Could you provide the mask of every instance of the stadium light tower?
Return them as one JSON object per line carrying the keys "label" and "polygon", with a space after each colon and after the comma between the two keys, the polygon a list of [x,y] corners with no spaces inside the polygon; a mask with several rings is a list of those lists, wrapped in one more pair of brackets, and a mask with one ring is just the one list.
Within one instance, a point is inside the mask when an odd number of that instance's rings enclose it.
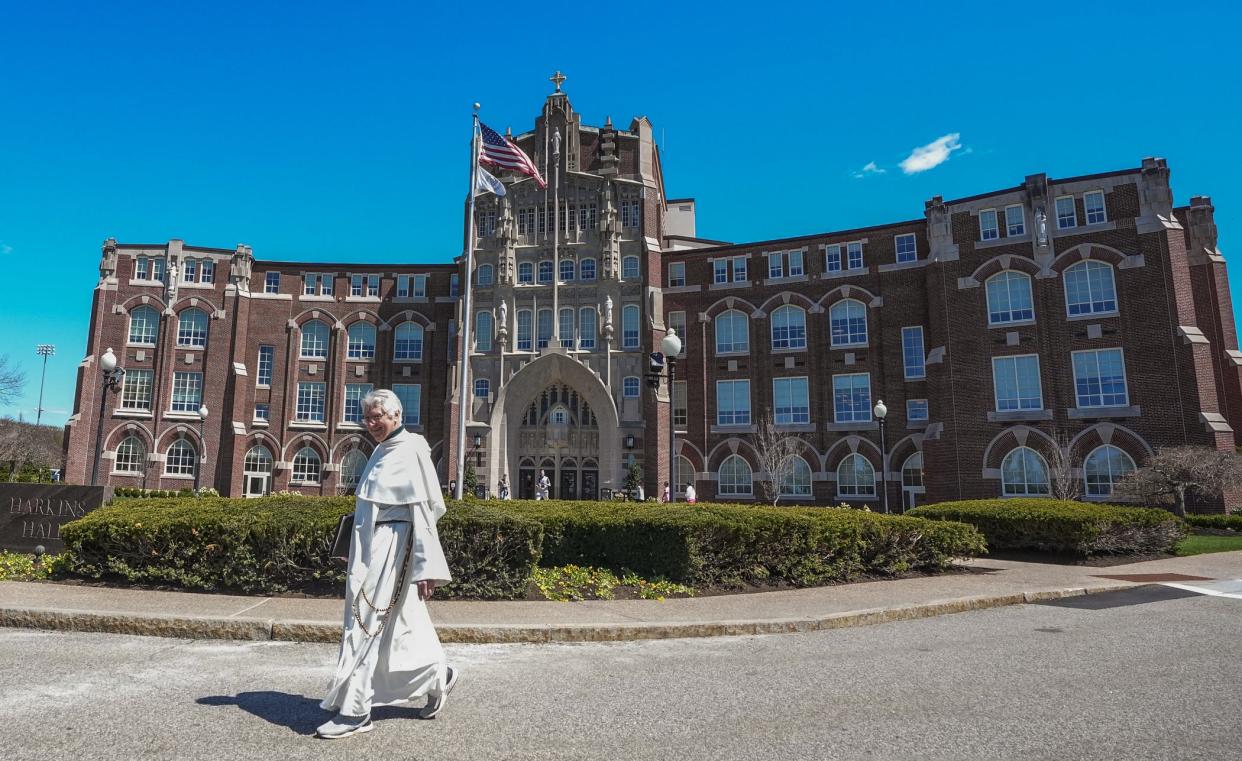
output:
{"label": "stadium light tower", "polygon": [[40,425],[43,409],[42,405],[44,390],[44,382],[46,374],[47,358],[55,354],[55,346],[51,344],[39,344],[36,348],[37,355],[43,357],[43,365],[41,377],[39,403],[38,402],[36,425]]}

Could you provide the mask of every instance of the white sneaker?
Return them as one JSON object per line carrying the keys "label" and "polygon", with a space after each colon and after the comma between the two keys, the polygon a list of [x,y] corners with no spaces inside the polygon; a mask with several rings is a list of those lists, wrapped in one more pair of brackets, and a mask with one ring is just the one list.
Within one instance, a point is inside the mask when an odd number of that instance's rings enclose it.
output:
{"label": "white sneaker", "polygon": [[371,731],[374,727],[369,715],[360,717],[349,717],[342,714],[338,714],[332,719],[316,729],[316,736],[323,739],[340,739],[352,735]]}
{"label": "white sneaker", "polygon": [[429,694],[426,706],[419,711],[418,718],[423,719],[434,719],[443,709],[449,692],[453,689],[458,679],[459,671],[449,665],[446,669],[445,681],[440,692],[435,694]]}

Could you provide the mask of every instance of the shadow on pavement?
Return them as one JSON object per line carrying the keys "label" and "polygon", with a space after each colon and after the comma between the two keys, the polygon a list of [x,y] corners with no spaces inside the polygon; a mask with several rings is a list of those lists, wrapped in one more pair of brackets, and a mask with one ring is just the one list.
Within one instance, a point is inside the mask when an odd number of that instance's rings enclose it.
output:
{"label": "shadow on pavement", "polygon": [[211,696],[199,698],[196,702],[201,705],[210,706],[235,706],[272,724],[286,727],[296,733],[303,735],[311,735],[320,724],[330,717],[330,713],[319,708],[319,700],[301,695],[295,695],[274,691],[241,692],[235,696]]}

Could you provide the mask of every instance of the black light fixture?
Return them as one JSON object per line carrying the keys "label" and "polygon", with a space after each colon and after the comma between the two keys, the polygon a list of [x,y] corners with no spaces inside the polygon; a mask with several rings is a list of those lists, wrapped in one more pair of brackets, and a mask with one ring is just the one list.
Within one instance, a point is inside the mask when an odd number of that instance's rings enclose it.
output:
{"label": "black light fixture", "polygon": [[123,368],[117,366],[117,359],[112,349],[108,348],[100,360],[100,368],[102,375],[99,410],[97,420],[95,453],[91,477],[91,485],[98,485],[98,473],[102,450],[103,421],[106,407],[107,392],[118,393],[121,389],[123,379],[125,372]]}
{"label": "black light fixture", "polygon": [[476,457],[476,468],[481,468],[482,453],[481,448],[482,442],[482,438],[481,434],[477,433],[473,435],[473,441]]}
{"label": "black light fixture", "polygon": [[885,513],[889,513],[889,503],[887,481],[887,453],[885,431],[886,425],[887,407],[880,399],[872,410],[879,425],[881,449],[881,476],[880,483],[883,495],[883,509]]}
{"label": "black light fixture", "polygon": [[627,450],[632,450],[635,445],[635,437],[631,434],[627,434],[624,438],[624,445]]}

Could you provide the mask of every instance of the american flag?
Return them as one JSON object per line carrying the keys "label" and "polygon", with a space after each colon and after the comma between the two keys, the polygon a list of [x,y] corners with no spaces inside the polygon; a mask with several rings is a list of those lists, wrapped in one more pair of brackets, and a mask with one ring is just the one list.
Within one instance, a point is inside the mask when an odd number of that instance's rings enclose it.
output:
{"label": "american flag", "polygon": [[528,156],[510,140],[480,122],[482,145],[480,161],[502,170],[512,170],[532,177],[542,188],[546,187],[546,183]]}

